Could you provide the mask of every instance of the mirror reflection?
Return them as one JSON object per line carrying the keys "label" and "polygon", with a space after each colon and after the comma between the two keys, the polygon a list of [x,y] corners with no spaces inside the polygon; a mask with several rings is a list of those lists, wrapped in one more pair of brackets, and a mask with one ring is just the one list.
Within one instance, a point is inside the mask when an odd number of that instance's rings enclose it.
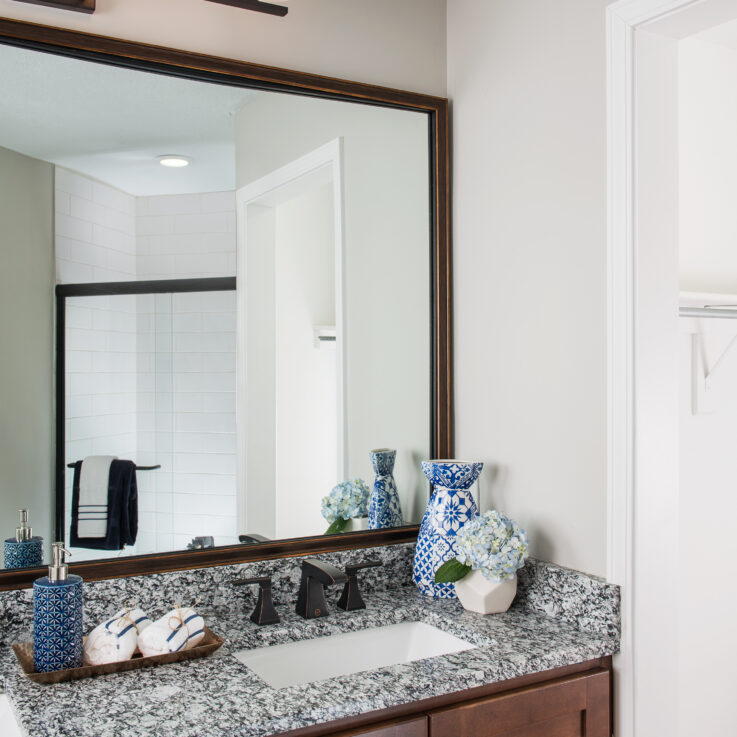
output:
{"label": "mirror reflection", "polygon": [[[17,307],[2,319],[8,350],[3,387],[6,426],[28,426],[28,432],[2,436],[0,502],[6,568],[29,564],[20,551],[47,550],[52,538],[64,539],[77,561],[418,524],[430,490],[418,462],[431,456],[430,190],[427,116],[416,112],[194,81],[0,46],[0,187],[7,196],[0,221],[6,272],[4,300]],[[55,285],[59,285],[56,321],[49,317]],[[62,453],[52,461],[53,423]],[[53,330],[64,339],[55,364]],[[56,418],[50,401],[57,371]]]}

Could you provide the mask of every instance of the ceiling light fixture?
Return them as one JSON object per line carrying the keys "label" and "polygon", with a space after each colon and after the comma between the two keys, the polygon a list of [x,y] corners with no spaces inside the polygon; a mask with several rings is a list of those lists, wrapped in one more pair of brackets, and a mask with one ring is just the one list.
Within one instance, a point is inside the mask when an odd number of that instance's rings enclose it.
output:
{"label": "ceiling light fixture", "polygon": [[167,154],[169,155],[163,155],[158,157],[158,162],[163,166],[174,168],[182,168],[188,166],[192,161],[187,157],[179,155]]}
{"label": "ceiling light fixture", "polygon": [[261,0],[208,0],[208,1],[231,6],[243,9],[255,11],[283,17],[288,14],[288,8],[277,4],[265,2]]}

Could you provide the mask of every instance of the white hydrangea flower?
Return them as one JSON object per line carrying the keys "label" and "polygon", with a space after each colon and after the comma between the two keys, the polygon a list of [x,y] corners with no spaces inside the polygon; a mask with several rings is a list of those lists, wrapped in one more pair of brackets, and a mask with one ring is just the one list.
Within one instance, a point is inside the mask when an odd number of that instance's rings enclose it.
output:
{"label": "white hydrangea flower", "polygon": [[499,582],[512,578],[523,565],[528,555],[528,541],[526,533],[518,524],[502,513],[492,509],[470,520],[459,531],[455,539],[456,547],[456,559],[461,563],[481,572],[487,579]]}

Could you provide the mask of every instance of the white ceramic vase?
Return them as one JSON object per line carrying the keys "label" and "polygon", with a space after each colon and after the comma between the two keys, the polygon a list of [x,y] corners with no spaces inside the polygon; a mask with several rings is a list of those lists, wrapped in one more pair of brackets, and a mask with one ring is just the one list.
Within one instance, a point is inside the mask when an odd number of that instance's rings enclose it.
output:
{"label": "white ceramic vase", "polygon": [[481,571],[473,571],[459,581],[455,582],[455,590],[458,598],[465,609],[482,614],[493,614],[507,611],[514,599],[517,589],[517,576],[501,582],[492,581],[484,577]]}
{"label": "white ceramic vase", "polygon": [[369,521],[368,517],[361,517],[359,518],[353,518],[349,520],[344,532],[348,532],[368,530],[369,528]]}

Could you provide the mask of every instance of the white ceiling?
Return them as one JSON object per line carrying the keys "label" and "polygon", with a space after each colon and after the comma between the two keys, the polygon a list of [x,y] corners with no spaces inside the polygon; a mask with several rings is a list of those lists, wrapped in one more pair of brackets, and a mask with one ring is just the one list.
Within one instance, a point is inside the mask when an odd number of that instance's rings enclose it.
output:
{"label": "white ceiling", "polygon": [[677,40],[693,37],[709,42],[737,48],[737,6],[734,0],[702,0],[642,26],[645,31]]}
{"label": "white ceiling", "polygon": [[[235,115],[258,91],[192,81],[77,60],[0,45],[0,146],[80,172],[137,196],[228,190],[235,188]],[[162,167],[155,158],[164,154],[181,154],[192,159],[190,166],[180,169]]]}
{"label": "white ceiling", "polygon": [[[737,50],[737,18],[728,22],[714,27],[696,35],[695,38]],[[737,8],[734,12],[737,13]]]}

